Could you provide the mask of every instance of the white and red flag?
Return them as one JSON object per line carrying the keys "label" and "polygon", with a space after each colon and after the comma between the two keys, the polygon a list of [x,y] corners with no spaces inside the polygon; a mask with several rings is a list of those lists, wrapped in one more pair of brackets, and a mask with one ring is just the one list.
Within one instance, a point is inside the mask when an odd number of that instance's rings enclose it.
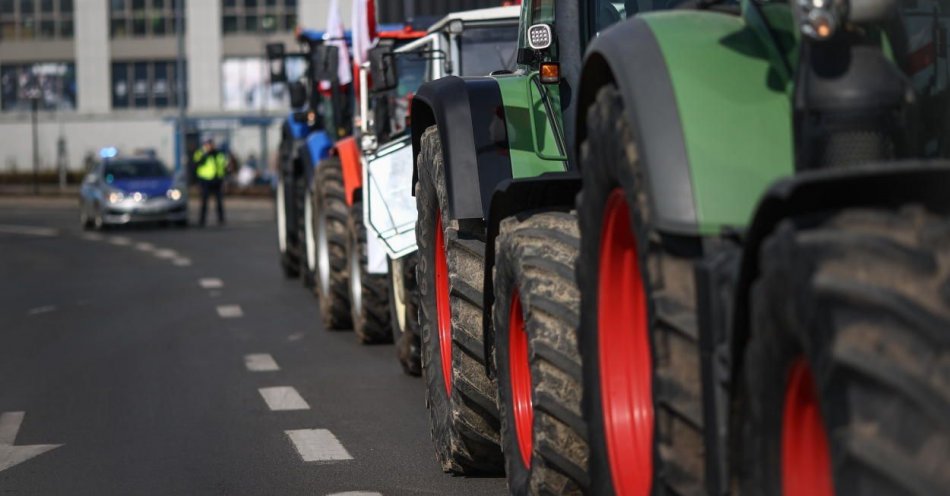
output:
{"label": "white and red flag", "polygon": [[353,0],[352,7],[352,42],[354,61],[357,66],[366,61],[368,51],[376,41],[377,33],[375,14],[375,0]]}
{"label": "white and red flag", "polygon": [[353,79],[350,64],[350,57],[349,52],[345,38],[345,28],[339,11],[338,0],[330,0],[327,22],[327,27],[324,37],[329,40],[327,44],[339,47],[339,56],[338,71],[339,83],[343,85],[351,83]]}

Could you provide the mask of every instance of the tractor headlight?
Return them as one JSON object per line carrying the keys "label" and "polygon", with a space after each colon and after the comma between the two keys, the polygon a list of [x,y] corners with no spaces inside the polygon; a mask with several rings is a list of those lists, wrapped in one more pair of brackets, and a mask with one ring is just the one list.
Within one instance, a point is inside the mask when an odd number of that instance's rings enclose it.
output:
{"label": "tractor headlight", "polygon": [[173,188],[168,190],[166,194],[167,198],[172,199],[170,200],[176,201],[180,200],[182,197],[182,191],[176,188]]}
{"label": "tractor headlight", "polygon": [[109,193],[108,198],[109,202],[112,203],[117,203],[123,200],[124,196],[122,192],[114,191]]}

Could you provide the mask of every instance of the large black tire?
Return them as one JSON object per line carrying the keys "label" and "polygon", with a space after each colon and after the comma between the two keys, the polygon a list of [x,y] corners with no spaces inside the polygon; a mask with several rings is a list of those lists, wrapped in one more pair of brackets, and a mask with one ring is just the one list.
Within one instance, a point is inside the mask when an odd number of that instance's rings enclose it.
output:
{"label": "large black tire", "polygon": [[[523,221],[512,218],[503,220],[496,243],[497,262],[494,277],[495,304],[492,312],[496,339],[495,363],[497,372],[502,445],[505,456],[509,491],[516,495],[539,494],[579,494],[586,483],[588,451],[585,426],[581,415],[582,377],[580,357],[576,338],[580,301],[574,274],[574,268],[580,244],[576,215],[560,212],[536,213]],[[529,396],[531,400],[532,424],[526,427],[529,418],[515,406],[526,404]],[[530,453],[519,441],[519,433],[532,439]],[[513,319],[511,314],[516,296],[522,313]],[[530,372],[530,381],[513,380],[512,370],[523,380],[525,370]],[[517,425],[516,417],[523,419],[521,427]]]}
{"label": "large black tire", "polygon": [[348,271],[346,251],[347,245],[349,209],[346,203],[343,183],[341,161],[336,157],[330,157],[320,162],[314,175],[313,189],[314,193],[313,219],[315,223],[313,227],[316,238],[317,262],[314,287],[318,298],[322,323],[326,330],[337,330],[350,329],[352,325],[348,288]]}
{"label": "large black tire", "polygon": [[278,174],[278,182],[275,193],[275,223],[277,231],[280,266],[285,277],[290,278],[295,278],[299,276],[299,261],[294,252],[296,241],[295,217],[293,210],[295,194],[293,180],[282,169]]}
{"label": "large black tire", "polygon": [[367,231],[363,221],[363,213],[362,202],[358,200],[353,203],[349,217],[347,255],[348,259],[349,297],[353,328],[359,342],[363,344],[391,343],[393,338],[389,318],[389,283],[387,274],[370,274],[367,269]]}
{"label": "large black tire", "polygon": [[416,252],[396,260],[389,259],[390,305],[390,320],[397,351],[397,357],[403,370],[407,375],[420,376],[422,372],[421,363],[421,343],[418,324],[419,300],[418,285],[416,281],[416,268],[418,264],[418,253]]}
{"label": "large black tire", "polygon": [[[471,233],[460,233],[458,220],[449,220],[442,225],[442,246],[436,245],[438,219],[449,219],[442,149],[437,128],[433,125],[424,132],[417,162],[419,175],[416,191],[418,217],[416,231],[420,257],[417,272],[420,296],[420,319],[422,342],[422,361],[431,431],[438,459],[444,471],[460,474],[501,472],[504,460],[499,445],[499,422],[496,401],[496,387],[486,374],[481,325],[483,310],[484,241],[470,237]],[[440,355],[442,343],[439,335],[436,287],[436,250],[443,250],[447,265],[448,293],[451,323],[451,369],[448,382],[444,378],[443,361]]]}
{"label": "large black tire", "polygon": [[[858,208],[783,221],[764,242],[758,256],[761,269],[751,291],[751,333],[744,364],[745,388],[741,403],[743,463],[737,465],[744,494],[781,495],[784,475],[798,481],[809,480],[803,471],[782,470],[782,425],[794,418],[793,363],[804,364],[814,378],[809,381],[819,410],[830,453],[830,463],[822,467],[833,481],[835,495],[944,495],[950,487],[950,384],[947,365],[950,343],[950,222],[915,205],[898,210]],[[807,438],[803,431],[791,430],[797,439]],[[804,487],[809,494],[820,494],[815,487]],[[786,490],[786,496],[806,493]]]}
{"label": "large black tire", "polygon": [[[638,146],[625,115],[624,102],[613,85],[600,89],[593,105],[588,110],[587,137],[580,150],[584,189],[577,205],[582,242],[577,267],[577,277],[581,295],[579,338],[583,369],[583,412],[589,431],[590,461],[588,494],[616,494],[622,492],[618,481],[629,483],[632,473],[652,488],[652,494],[702,494],[704,472],[700,368],[695,288],[692,259],[700,254],[694,243],[666,237],[653,228],[650,213],[649,192],[644,189],[638,155]],[[602,378],[599,316],[599,293],[602,241],[610,199],[626,202],[614,204],[629,216],[629,224],[619,229],[629,229],[641,278],[630,282],[641,285],[647,315],[636,316],[648,343],[652,370],[645,368],[648,378],[637,377],[650,385],[652,400],[645,394],[644,404],[652,408],[652,465],[612,471],[608,451],[602,379],[609,379],[617,370],[612,369]],[[638,323],[624,321],[631,334]],[[615,272],[622,267],[610,267]]]}
{"label": "large black tire", "polygon": [[313,215],[315,206],[313,190],[314,185],[312,180],[309,184],[303,185],[300,192],[298,206],[297,238],[300,246],[299,267],[302,283],[305,288],[313,290],[316,276],[316,244]]}

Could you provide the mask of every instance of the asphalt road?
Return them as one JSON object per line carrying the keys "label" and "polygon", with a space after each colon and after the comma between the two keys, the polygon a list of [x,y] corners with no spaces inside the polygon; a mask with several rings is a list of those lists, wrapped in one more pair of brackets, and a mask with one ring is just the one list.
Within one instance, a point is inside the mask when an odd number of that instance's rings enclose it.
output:
{"label": "asphalt road", "polygon": [[431,445],[421,380],[402,375],[393,346],[360,346],[351,332],[327,332],[319,326],[315,299],[295,280],[285,280],[279,271],[270,203],[244,200],[230,203],[228,226],[197,229],[132,228],[90,235],[79,229],[75,201],[0,196],[0,494],[81,495],[133,494],[188,495],[322,495],[356,491],[372,494],[505,494],[504,478],[457,478],[441,472]]}

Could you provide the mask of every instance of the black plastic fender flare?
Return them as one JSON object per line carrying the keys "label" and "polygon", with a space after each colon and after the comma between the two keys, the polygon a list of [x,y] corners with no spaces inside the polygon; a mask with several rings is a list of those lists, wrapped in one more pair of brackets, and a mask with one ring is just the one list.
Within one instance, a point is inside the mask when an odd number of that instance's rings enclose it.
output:
{"label": "black plastic fender flare", "polygon": [[494,189],[503,180],[512,178],[505,113],[499,85],[492,77],[463,78],[449,76],[422,85],[413,99],[411,107],[413,159],[412,192],[418,180],[418,158],[422,133],[430,126],[437,124],[443,150],[450,219],[485,219]]}
{"label": "black plastic fender flare", "polygon": [[[600,87],[614,83],[623,97],[627,118],[638,141],[640,158],[648,191],[652,191],[651,198],[655,226],[660,230],[680,234],[694,234],[697,230],[698,222],[685,139],[670,74],[658,42],[648,24],[640,18],[634,18],[611,27],[593,41],[586,54],[578,94],[575,148],[586,140],[586,111],[592,105]],[[574,153],[579,157],[579,148]]]}

